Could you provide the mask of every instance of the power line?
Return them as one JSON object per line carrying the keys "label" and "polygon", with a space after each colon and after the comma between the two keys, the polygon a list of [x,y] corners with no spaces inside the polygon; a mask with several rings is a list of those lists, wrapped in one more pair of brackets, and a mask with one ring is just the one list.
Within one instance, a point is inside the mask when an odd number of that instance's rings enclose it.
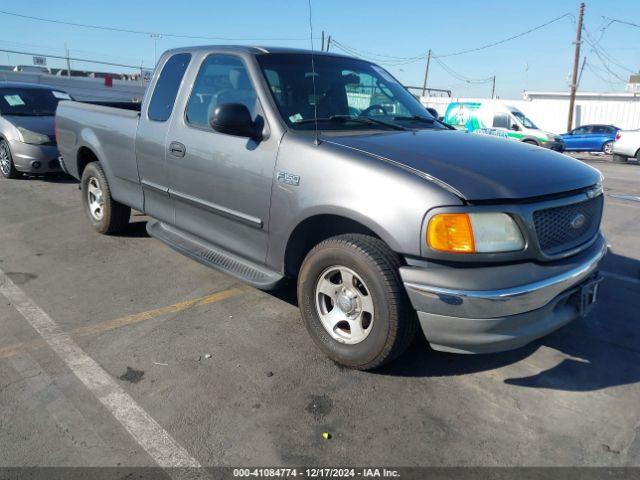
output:
{"label": "power line", "polygon": [[388,66],[401,66],[420,61],[424,60],[425,56],[420,57],[410,60],[390,60],[375,58],[369,56],[362,53],[362,51],[359,51],[345,45],[334,39],[332,39],[332,45],[333,45],[344,53],[348,55],[367,60],[377,64]]}
{"label": "power line", "polygon": [[99,30],[142,35],[148,36],[153,35],[161,35],[165,37],[201,40],[245,41],[308,41],[309,37],[289,38],[239,38],[212,36],[189,35],[183,34],[143,31],[116,27],[71,22],[22,14],[0,10],[0,14],[32,20],[69,26]]}
{"label": "power line", "polygon": [[631,22],[626,21],[607,17],[603,17],[604,19],[609,21],[609,23],[607,27],[611,25],[611,24],[618,23],[637,28],[640,28],[640,24],[636,24]]}
{"label": "power line", "polygon": [[440,58],[444,58],[454,56],[475,52],[503,44],[512,40],[516,39],[533,32],[543,28],[556,22],[566,17],[572,16],[572,13],[566,13],[562,15],[544,23],[535,27],[529,29],[525,31],[501,40],[487,44],[482,46],[450,53],[443,55],[439,55]]}
{"label": "power line", "polygon": [[[383,64],[394,66],[404,65],[421,61],[427,57],[427,52],[412,56],[396,56],[384,54],[358,49],[339,42],[334,39],[333,42],[344,52],[351,55],[370,60]],[[487,44],[481,46],[449,53],[442,55],[436,55],[440,58],[445,58],[480,51],[500,45],[519,38],[548,26],[564,18],[574,16],[569,12],[527,30],[503,39]]]}
{"label": "power line", "polygon": [[433,59],[450,75],[455,78],[468,84],[480,84],[489,83],[494,81],[494,76],[483,78],[476,78],[478,79],[471,78],[457,72],[443,62],[439,56],[432,56]]}
{"label": "power line", "polygon": [[586,35],[585,38],[587,42],[592,48],[596,54],[600,53],[599,57],[604,57],[609,62],[630,73],[636,73],[636,71],[625,66],[618,61],[602,47],[598,45],[599,41],[594,41],[593,37],[585,26],[582,27]]}
{"label": "power line", "polygon": [[360,49],[350,46],[343,44],[345,43],[338,42],[343,46],[349,50],[365,55],[363,56],[380,57],[386,59],[401,61],[424,60],[425,55],[419,55],[412,57],[402,57],[384,54],[381,54],[365,50]]}

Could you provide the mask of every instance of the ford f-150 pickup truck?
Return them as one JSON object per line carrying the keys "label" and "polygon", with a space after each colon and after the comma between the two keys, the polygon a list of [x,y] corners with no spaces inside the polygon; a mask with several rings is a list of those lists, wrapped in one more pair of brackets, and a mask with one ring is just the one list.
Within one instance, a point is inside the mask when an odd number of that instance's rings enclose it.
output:
{"label": "ford f-150 pickup truck", "polygon": [[540,147],[457,131],[438,121],[385,70],[367,61],[334,54],[277,48],[208,46],[170,50],[162,55],[141,106],[127,109],[65,101],[57,109],[56,132],[64,169],[81,182],[82,200],[89,220],[98,233],[113,234],[126,228],[132,207],[154,218],[146,224],[149,234],[190,257],[262,289],[276,288],[286,279],[296,279],[300,314],[314,342],[334,361],[362,370],[377,368],[402,354],[420,326],[434,350],[465,353],[495,352],[519,347],[589,312],[595,302],[599,277],[596,270],[607,249],[600,228],[603,202],[600,172],[578,161]]}

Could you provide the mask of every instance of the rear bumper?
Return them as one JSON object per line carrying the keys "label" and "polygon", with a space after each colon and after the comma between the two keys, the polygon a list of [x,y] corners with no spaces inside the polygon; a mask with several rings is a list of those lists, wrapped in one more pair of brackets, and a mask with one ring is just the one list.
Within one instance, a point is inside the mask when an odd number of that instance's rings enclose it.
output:
{"label": "rear bumper", "polygon": [[558,328],[580,316],[580,310],[573,298],[581,285],[596,274],[598,265],[607,250],[604,238],[600,235],[598,240],[586,251],[568,259],[544,265],[533,263],[474,268],[435,267],[431,268],[401,267],[400,273],[412,304],[417,313],[425,335],[434,349],[464,353],[487,353],[517,348]]}
{"label": "rear bumper", "polygon": [[24,173],[43,173],[60,172],[61,170],[58,158],[59,156],[58,147],[49,145],[37,145],[27,144],[13,139],[10,144],[14,164],[17,170]]}
{"label": "rear bumper", "polygon": [[638,148],[637,146],[627,143],[615,142],[613,146],[613,154],[615,154],[627,157],[634,157]]}

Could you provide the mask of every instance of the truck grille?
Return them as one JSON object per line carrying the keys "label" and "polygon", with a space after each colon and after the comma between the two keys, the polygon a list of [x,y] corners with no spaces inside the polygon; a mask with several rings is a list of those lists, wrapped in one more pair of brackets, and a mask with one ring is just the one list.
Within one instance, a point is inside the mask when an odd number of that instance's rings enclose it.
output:
{"label": "truck grille", "polygon": [[598,196],[581,202],[537,211],[533,214],[534,224],[540,247],[545,254],[552,255],[576,247],[592,238],[598,232],[602,213],[603,195]]}

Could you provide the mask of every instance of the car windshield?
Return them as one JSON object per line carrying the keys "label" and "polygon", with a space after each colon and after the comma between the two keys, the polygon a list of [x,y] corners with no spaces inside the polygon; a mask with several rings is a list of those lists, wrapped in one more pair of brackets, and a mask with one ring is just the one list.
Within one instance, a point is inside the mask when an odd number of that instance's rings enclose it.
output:
{"label": "car windshield", "polygon": [[315,117],[317,109],[318,128],[322,130],[355,130],[370,129],[397,130],[431,128],[440,129],[445,128],[401,85],[385,70],[366,61],[345,57],[322,55],[315,55],[312,69],[312,54],[282,54],[258,55],[258,61],[280,112],[289,127],[298,130],[313,130],[315,126]]}
{"label": "car windshield", "polygon": [[55,115],[56,108],[60,99],[71,99],[66,93],[47,89],[18,87],[20,88],[6,88],[0,88],[0,114],[5,115],[36,116],[50,116]]}
{"label": "car windshield", "polygon": [[534,129],[538,129],[538,127],[520,111],[518,110],[512,110],[511,113],[521,122],[524,127]]}

